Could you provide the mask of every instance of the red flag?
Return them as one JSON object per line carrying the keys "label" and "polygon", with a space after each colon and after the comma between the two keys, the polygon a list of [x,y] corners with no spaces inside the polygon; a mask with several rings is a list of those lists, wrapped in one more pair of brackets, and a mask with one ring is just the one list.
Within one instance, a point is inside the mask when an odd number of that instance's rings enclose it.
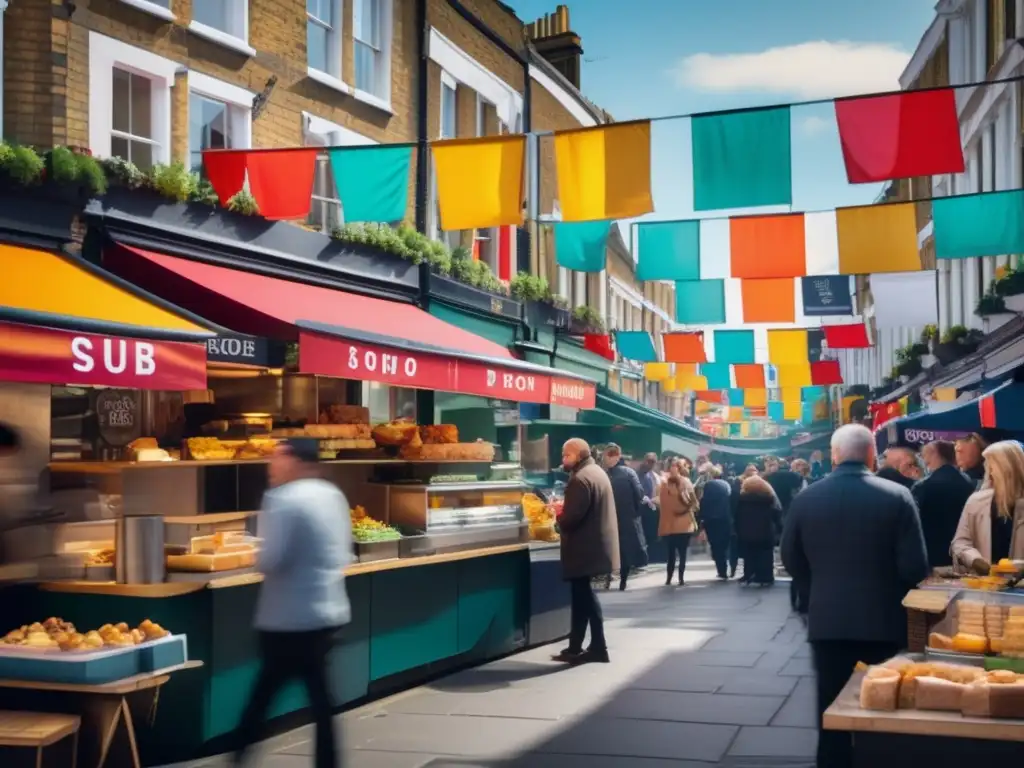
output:
{"label": "red flag", "polygon": [[615,352],[611,344],[611,339],[610,335],[604,334],[584,334],[584,341],[583,345],[584,349],[614,362],[615,358]]}
{"label": "red flag", "polygon": [[997,427],[996,406],[994,395],[988,395],[979,399],[980,421],[981,428],[988,428],[993,429]]}
{"label": "red flag", "polygon": [[873,429],[877,430],[886,423],[891,420],[899,417],[903,414],[898,400],[890,403],[875,403],[870,406],[873,417]]}
{"label": "red flag", "polygon": [[710,403],[715,403],[722,404],[725,398],[723,392],[719,390],[701,390],[695,392],[695,398],[698,400]]}
{"label": "red flag", "polygon": [[219,150],[209,150],[202,153],[203,163],[207,178],[216,192],[222,206],[226,206],[229,199],[242,190],[245,182],[247,151]]}
{"label": "red flag", "polygon": [[663,334],[662,338],[664,350],[664,361],[676,363],[706,363],[707,359],[704,343],[704,332],[674,332]]}
{"label": "red flag", "polygon": [[829,349],[851,349],[872,347],[868,338],[866,324],[860,323],[858,324],[828,325],[822,326],[825,342]]}
{"label": "red flag", "polygon": [[853,184],[949,173],[962,173],[965,169],[954,89],[914,91],[867,97],[838,99],[834,103],[848,179]]}
{"label": "red flag", "polygon": [[308,216],[310,209],[318,147],[281,150],[271,150],[253,151],[248,154],[247,167],[250,190],[259,207],[260,214],[267,219],[299,219]]}
{"label": "red flag", "polygon": [[844,384],[841,373],[839,361],[830,360],[810,363],[811,371],[812,385],[829,385]]}

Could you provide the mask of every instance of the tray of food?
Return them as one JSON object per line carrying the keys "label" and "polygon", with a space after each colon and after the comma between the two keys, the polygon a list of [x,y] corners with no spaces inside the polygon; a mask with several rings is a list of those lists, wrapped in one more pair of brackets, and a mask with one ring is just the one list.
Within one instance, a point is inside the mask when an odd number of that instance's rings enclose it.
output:
{"label": "tray of food", "polygon": [[350,516],[355,554],[359,562],[368,562],[399,557],[399,542],[402,536],[398,530],[369,516],[363,507],[358,505],[350,510]]}
{"label": "tray of food", "polygon": [[255,566],[257,549],[259,540],[242,531],[224,531],[209,535],[193,537],[190,542],[189,552],[181,554],[167,554],[166,559],[166,569],[173,571],[200,572],[214,572],[232,570]]}
{"label": "tray of food", "polygon": [[945,615],[936,625],[928,637],[927,654],[951,658],[966,656],[982,657],[993,655],[1024,658],[1024,596],[1005,592],[982,592],[962,591],[951,600]]}

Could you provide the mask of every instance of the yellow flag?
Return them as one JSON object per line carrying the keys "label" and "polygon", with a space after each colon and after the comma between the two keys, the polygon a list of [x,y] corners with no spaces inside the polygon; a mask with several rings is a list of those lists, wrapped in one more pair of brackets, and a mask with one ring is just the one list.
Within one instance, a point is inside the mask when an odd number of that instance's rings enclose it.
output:
{"label": "yellow flag", "polygon": [[780,400],[785,403],[802,403],[802,386],[790,386],[780,388]]}
{"label": "yellow flag", "polygon": [[744,392],[744,405],[747,407],[766,407],[767,403],[767,389],[746,389]]}
{"label": "yellow flag", "polygon": [[650,121],[638,121],[556,133],[554,137],[558,194],[562,220],[566,222],[629,218],[654,211],[651,187]]}
{"label": "yellow flag", "polygon": [[836,217],[839,257],[839,275],[872,273],[921,271],[922,267],[917,238],[915,203],[895,203],[836,209]]}
{"label": "yellow flag", "polygon": [[705,401],[697,400],[694,405],[695,413],[699,415],[707,414],[711,410],[711,405]]}
{"label": "yellow flag", "polygon": [[801,419],[802,413],[802,405],[799,401],[795,402],[783,402],[783,419],[789,421],[797,421]]}
{"label": "yellow flag", "polygon": [[707,390],[708,386],[707,377],[696,374],[677,374],[676,379],[677,389],[681,391],[700,391]]}
{"label": "yellow flag", "polygon": [[672,376],[661,381],[662,387],[664,392],[668,393],[672,393],[677,391],[676,380]]}
{"label": "yellow flag", "polygon": [[744,418],[744,411],[743,407],[729,407],[727,410],[727,421],[731,423],[742,422]]}
{"label": "yellow flag", "polygon": [[954,387],[947,387],[943,388],[935,388],[932,392],[932,396],[935,401],[942,402],[951,402],[957,400],[957,389]]}
{"label": "yellow flag", "polygon": [[808,334],[806,330],[769,330],[767,334],[768,340],[769,362],[776,365],[797,364],[808,362]]}
{"label": "yellow flag", "polygon": [[452,231],[503,226],[522,226],[524,193],[523,175],[526,140],[524,134],[483,138],[443,140],[431,143],[436,176],[437,191],[442,231]]}
{"label": "yellow flag", "polygon": [[672,377],[671,365],[667,363],[656,362],[654,363],[645,363],[644,368],[644,374],[647,381],[656,382],[662,382]]}
{"label": "yellow flag", "polygon": [[776,366],[778,374],[778,384],[782,388],[810,386],[812,382],[810,363],[806,362],[801,364],[789,364]]}

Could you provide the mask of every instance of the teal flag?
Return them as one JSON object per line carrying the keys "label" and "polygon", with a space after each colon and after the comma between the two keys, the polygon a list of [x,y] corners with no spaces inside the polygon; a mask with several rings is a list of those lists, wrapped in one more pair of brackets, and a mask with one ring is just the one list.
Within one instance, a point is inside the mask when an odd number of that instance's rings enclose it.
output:
{"label": "teal flag", "polygon": [[623,358],[643,362],[656,362],[658,358],[651,335],[645,331],[615,331],[615,343],[618,352]]}
{"label": "teal flag", "polygon": [[361,147],[332,148],[327,151],[345,223],[362,222],[388,223],[402,221],[407,214],[410,166],[413,148],[409,146],[359,146]]}
{"label": "teal flag", "polygon": [[612,221],[585,221],[583,222],[555,222],[554,227],[554,241],[557,264],[572,270],[584,272],[599,272],[605,268],[607,243]]}
{"label": "teal flag", "polygon": [[692,153],[694,210],[702,211],[792,204],[792,185],[790,111],[789,106],[698,116],[692,118]]}
{"label": "teal flag", "polygon": [[727,390],[728,404],[731,407],[738,407],[744,405],[744,389],[730,388]]}
{"label": "teal flag", "polygon": [[717,330],[713,332],[714,344],[714,361],[719,363],[742,364],[755,364],[755,336],[753,330]]}
{"label": "teal flag", "polygon": [[710,279],[712,280],[676,281],[676,323],[688,325],[722,324],[726,322],[725,279]]}
{"label": "teal flag", "polygon": [[1024,252],[1024,190],[1011,190],[956,197],[942,197],[933,199],[932,204],[936,257],[940,259],[955,259],[996,255],[1004,255]]}
{"label": "teal flag", "polygon": [[806,386],[802,388],[802,402],[809,403],[813,403],[826,396],[825,386]]}
{"label": "teal flag", "polygon": [[[706,363],[699,366],[700,375],[707,377],[707,386],[709,390],[728,390],[732,387],[731,370],[730,364],[724,363]],[[729,401],[731,406],[741,406],[743,401],[741,396],[738,402]]]}
{"label": "teal flag", "polygon": [[814,419],[814,402],[802,402],[801,423],[805,425],[809,425],[813,423]]}
{"label": "teal flag", "polygon": [[683,221],[641,223],[637,225],[637,247],[638,251],[637,278],[641,281],[666,280],[700,280],[700,221]]}
{"label": "teal flag", "polygon": [[769,401],[767,405],[767,413],[769,420],[776,422],[780,422],[784,421],[784,403],[777,401]]}

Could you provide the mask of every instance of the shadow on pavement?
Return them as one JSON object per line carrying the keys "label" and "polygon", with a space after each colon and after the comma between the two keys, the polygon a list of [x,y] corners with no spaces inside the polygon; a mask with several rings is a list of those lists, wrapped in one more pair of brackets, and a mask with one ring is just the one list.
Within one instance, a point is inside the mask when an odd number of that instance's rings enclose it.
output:
{"label": "shadow on pavement", "polygon": [[504,660],[500,668],[481,667],[463,671],[431,683],[426,687],[433,691],[453,693],[477,693],[488,692],[510,687],[513,683],[556,674],[564,668],[549,663],[543,664],[510,661]]}

